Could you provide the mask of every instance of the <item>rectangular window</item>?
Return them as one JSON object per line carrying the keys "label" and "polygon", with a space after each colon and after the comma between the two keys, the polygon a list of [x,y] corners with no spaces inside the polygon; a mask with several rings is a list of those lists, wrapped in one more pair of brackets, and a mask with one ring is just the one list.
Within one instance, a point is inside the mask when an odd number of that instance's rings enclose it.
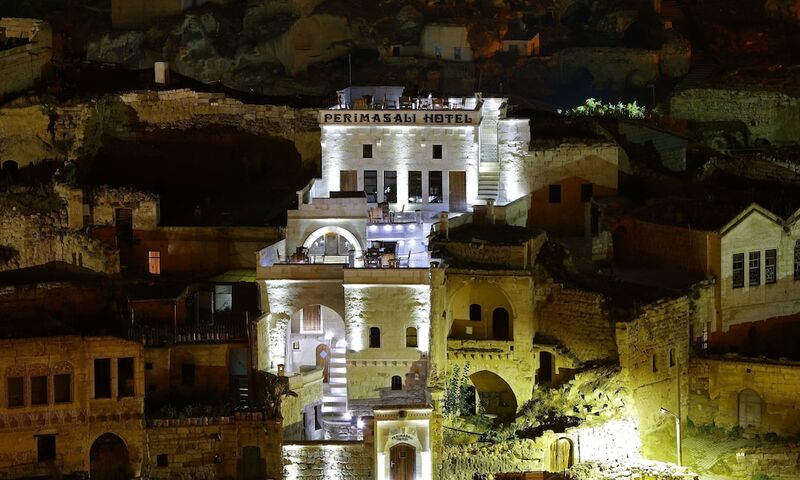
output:
{"label": "rectangular window", "polygon": [[408,171],[408,203],[423,203],[422,190],[422,171]]}
{"label": "rectangular window", "polygon": [[103,398],[111,398],[111,361],[108,357],[103,359],[94,359],[94,398],[98,399]]}
{"label": "rectangular window", "polygon": [[134,364],[134,359],[131,357],[126,357],[117,359],[118,397],[131,397],[135,396]]}
{"label": "rectangular window", "polygon": [[593,185],[591,184],[582,184],[581,187],[581,203],[585,203],[590,201],[593,195]]}
{"label": "rectangular window", "polygon": [[777,253],[776,249],[765,250],[765,284],[769,284],[776,283],[777,277]]}
{"label": "rectangular window", "polygon": [[71,374],[57,374],[53,376],[54,390],[54,403],[67,403],[71,402]]}
{"label": "rectangular window", "polygon": [[391,203],[397,203],[397,171],[384,171],[384,201]]}
{"label": "rectangular window", "polygon": [[401,47],[399,46],[393,46],[392,49],[392,56],[395,57],[400,57],[401,55]]}
{"label": "rectangular window", "polygon": [[363,144],[362,147],[362,158],[369,159],[373,158],[373,145],[371,144]]}
{"label": "rectangular window", "polygon": [[735,253],[732,257],[732,288],[742,288],[744,285],[744,253]]}
{"label": "rectangular window", "polygon": [[181,369],[181,384],[185,386],[193,386],[195,383],[195,364],[182,364]]}
{"label": "rectangular window", "polygon": [[432,158],[435,159],[442,159],[443,157],[443,146],[439,144],[434,144],[432,150]]}
{"label": "rectangular window", "polygon": [[756,286],[760,284],[761,278],[761,251],[755,252],[749,252],[749,265],[748,286]]}
{"label": "rectangular window", "polygon": [[377,191],[378,187],[377,178],[377,171],[373,170],[364,170],[364,191],[366,195],[368,203],[377,203]]}
{"label": "rectangular window", "polygon": [[50,461],[54,461],[56,458],[56,439],[55,435],[36,435],[37,445],[37,461],[41,462]]}
{"label": "rectangular window", "polygon": [[429,171],[429,182],[428,203],[442,203],[443,199],[442,190],[443,192],[442,180],[443,176],[441,171]]}
{"label": "rectangular window", "polygon": [[461,60],[462,58],[462,51],[461,47],[454,47],[454,59],[457,60]]}
{"label": "rectangular window", "polygon": [[30,378],[31,386],[31,405],[43,405],[48,403],[48,393],[47,389],[48,381],[48,376],[41,375],[43,376],[33,376]]}
{"label": "rectangular window", "polygon": [[232,285],[215,285],[214,298],[214,312],[227,312],[232,310],[233,297],[232,292]]}
{"label": "rectangular window", "polygon": [[157,466],[158,467],[168,467],[169,464],[168,459],[168,454],[159,454],[156,456]]}
{"label": "rectangular window", "polygon": [[380,328],[376,327],[371,327],[369,331],[369,348],[380,348],[381,344],[381,335]]}
{"label": "rectangular window", "polygon": [[302,313],[301,333],[318,333],[322,332],[321,307],[320,305],[312,305],[303,308]]}
{"label": "rectangular window", "polygon": [[11,377],[7,379],[7,401],[8,407],[19,407],[24,406],[24,377]]}
{"label": "rectangular window", "polygon": [[561,203],[561,185],[549,185],[549,203]]}
{"label": "rectangular window", "polygon": [[161,273],[161,258],[160,251],[148,251],[148,270],[150,274],[156,275]]}
{"label": "rectangular window", "polygon": [[434,54],[435,58],[440,59],[442,56],[442,48],[439,46],[435,46],[434,49]]}

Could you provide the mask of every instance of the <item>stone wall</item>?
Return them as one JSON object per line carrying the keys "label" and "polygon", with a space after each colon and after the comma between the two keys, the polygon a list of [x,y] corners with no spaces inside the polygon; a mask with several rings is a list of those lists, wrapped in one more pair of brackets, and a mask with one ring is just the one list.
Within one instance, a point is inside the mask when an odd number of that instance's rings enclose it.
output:
{"label": "stone wall", "polygon": [[601,90],[620,90],[630,87],[642,87],[649,83],[655,82],[660,76],[660,52],[640,49],[624,48],[585,47],[587,48],[570,48],[561,50],[554,56],[559,64],[562,84],[570,84],[586,70],[591,74],[593,88]]}
{"label": "stone wall", "polygon": [[[753,146],[757,142],[767,140],[771,145],[794,144],[800,136],[800,95],[767,90],[751,87],[711,88],[695,88],[677,91],[671,99],[670,108],[671,116],[677,120],[688,121],[693,141],[698,141],[720,150]],[[745,132],[743,137],[732,137],[730,132],[741,128]]]}
{"label": "stone wall", "polygon": [[43,69],[50,64],[52,53],[52,35],[49,25],[42,20],[21,18],[1,18],[0,23],[0,33],[7,38],[25,39],[26,43],[19,46],[0,51],[0,97],[29,89],[34,83],[42,77]]}
{"label": "stone wall", "polygon": [[372,480],[374,460],[373,445],[365,442],[327,442],[323,443],[305,442],[286,443],[282,446],[283,466],[283,478],[301,480]]}
{"label": "stone wall", "polygon": [[[258,467],[260,471],[259,478],[281,479],[282,462],[280,457],[281,423],[263,419],[262,413],[242,413],[232,417],[192,418],[173,420],[153,420],[146,430],[146,455],[142,474],[147,478],[155,480],[209,480],[242,478],[244,449],[259,448]],[[166,466],[158,466],[158,457],[166,455]]]}
{"label": "stone wall", "polygon": [[433,467],[438,478],[444,480],[473,480],[474,473],[490,473],[536,471],[544,470],[547,452],[544,436],[534,440],[523,440],[495,444],[485,443],[476,443],[464,445],[442,445],[440,459]]}
{"label": "stone wall", "polygon": [[33,106],[14,108],[0,108],[0,163],[11,160],[16,162],[19,168],[33,163],[37,163],[48,158],[53,158],[57,156],[53,144],[53,140],[49,131],[50,118],[47,110],[42,106]]}
{"label": "stone wall", "polygon": [[607,310],[603,296],[596,293],[566,288],[558,284],[541,293],[547,296],[547,300],[538,306],[539,327],[537,333],[550,337],[562,344],[576,357],[582,362],[606,359],[615,359],[617,355],[617,347],[615,343],[614,327]]}
{"label": "stone wall", "polygon": [[115,209],[120,208],[127,208],[132,210],[133,216],[133,229],[138,230],[148,230],[155,229],[159,222],[159,195],[126,188],[113,188],[105,186],[92,189],[89,195],[88,203],[90,207],[91,224],[97,226],[115,226]]}

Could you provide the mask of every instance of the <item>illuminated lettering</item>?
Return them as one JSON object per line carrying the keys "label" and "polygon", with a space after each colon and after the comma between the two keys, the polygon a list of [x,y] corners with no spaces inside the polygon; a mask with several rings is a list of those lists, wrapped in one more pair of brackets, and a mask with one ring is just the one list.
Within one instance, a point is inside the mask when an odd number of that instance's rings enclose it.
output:
{"label": "illuminated lettering", "polygon": [[342,115],[337,113],[337,114],[334,115],[334,122],[339,123],[342,121]]}
{"label": "illuminated lettering", "polygon": [[352,116],[351,114],[343,114],[343,121],[347,123],[349,123],[353,120],[351,120]]}
{"label": "illuminated lettering", "polygon": [[323,117],[323,122],[329,122],[333,119],[333,115],[329,113],[325,113]]}

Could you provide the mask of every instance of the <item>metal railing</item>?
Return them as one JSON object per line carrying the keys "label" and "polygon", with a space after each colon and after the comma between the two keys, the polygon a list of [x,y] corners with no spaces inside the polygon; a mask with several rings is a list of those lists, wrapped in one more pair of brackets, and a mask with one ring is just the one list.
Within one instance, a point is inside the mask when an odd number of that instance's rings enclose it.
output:
{"label": "metal railing", "polygon": [[218,325],[198,326],[162,326],[134,325],[129,327],[126,335],[129,340],[138,341],[147,346],[153,346],[182,343],[223,343],[244,341],[246,337],[246,332],[243,324],[222,324]]}

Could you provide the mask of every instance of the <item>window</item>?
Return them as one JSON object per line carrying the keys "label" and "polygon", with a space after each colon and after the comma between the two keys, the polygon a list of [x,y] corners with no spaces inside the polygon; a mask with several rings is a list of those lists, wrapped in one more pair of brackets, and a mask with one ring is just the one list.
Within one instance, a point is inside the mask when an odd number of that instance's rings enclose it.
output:
{"label": "window", "polygon": [[423,203],[422,190],[422,171],[408,171],[408,203]]}
{"label": "window", "polygon": [[301,333],[322,333],[321,305],[311,305],[303,308],[302,312]]}
{"label": "window", "polygon": [[674,349],[670,349],[668,353],[669,353],[669,365],[670,367],[674,367],[676,365],[675,360],[675,354]]}
{"label": "window", "polygon": [[454,59],[457,60],[461,60],[462,58],[462,51],[461,47],[454,47]]}
{"label": "window", "polygon": [[432,158],[435,159],[442,159],[443,157],[443,146],[440,144],[435,144],[431,147],[433,147],[432,152]]}
{"label": "window", "polygon": [[442,171],[429,171],[429,182],[428,203],[442,203],[442,190],[443,192],[442,183]]}
{"label": "window", "polygon": [[377,171],[373,170],[364,170],[364,191],[366,195],[368,203],[377,203]]}
{"label": "window", "polygon": [[481,321],[482,317],[482,309],[480,305],[478,304],[471,304],[469,308],[469,319],[472,321]]}
{"label": "window", "polygon": [[67,403],[71,402],[71,374],[57,374],[53,376],[54,394],[54,403]]}
{"label": "window", "polygon": [[561,185],[549,185],[549,203],[561,203]]}
{"label": "window", "polygon": [[418,347],[418,337],[417,328],[413,327],[406,327],[406,348],[414,348]]}
{"label": "window", "polygon": [[321,412],[322,405],[315,405],[314,408],[314,424],[315,430],[319,430],[323,428],[322,423],[322,410]]}
{"label": "window", "polygon": [[442,48],[439,46],[435,46],[434,49],[434,54],[435,58],[440,59],[442,56]]}
{"label": "window", "polygon": [[744,253],[735,253],[732,257],[732,288],[742,288],[744,285]]}
{"label": "window", "polygon": [[161,274],[161,258],[160,251],[148,251],[148,270],[150,274]]}
{"label": "window", "polygon": [[590,201],[593,195],[593,184],[581,184],[581,203],[585,203]]}
{"label": "window", "polygon": [[55,435],[36,435],[37,447],[37,461],[41,462],[48,461],[52,461],[56,459],[56,440]]}
{"label": "window", "polygon": [[11,377],[7,379],[7,401],[8,407],[19,407],[24,406],[24,377]]}
{"label": "window", "polygon": [[396,45],[392,47],[392,56],[395,57],[400,57],[401,55],[401,47]]}
{"label": "window", "polygon": [[111,360],[107,358],[103,359],[94,359],[94,398],[98,399],[103,398],[111,398]]}
{"label": "window", "polygon": [[796,240],[794,248],[794,280],[800,280],[800,240]]}
{"label": "window", "polygon": [[657,364],[657,359],[655,354],[653,354],[652,357],[652,372],[656,372],[658,371]]}
{"label": "window", "polygon": [[765,278],[764,280],[765,284],[769,284],[776,283],[777,277],[777,253],[776,249],[765,250]]}
{"label": "window", "polygon": [[195,383],[195,365],[190,363],[186,363],[181,365],[181,384],[185,386],[193,386]]}
{"label": "window", "polygon": [[396,375],[391,377],[391,390],[402,390],[402,379],[400,376]]}
{"label": "window", "polygon": [[156,459],[157,467],[168,467],[169,463],[167,454],[157,454]]}
{"label": "window", "polygon": [[397,171],[384,171],[384,201],[391,203],[397,203]]}
{"label": "window", "polygon": [[30,378],[31,386],[31,405],[43,405],[48,403],[48,394],[47,390],[48,378],[47,376],[42,375],[40,376],[33,376]]}
{"label": "window", "polygon": [[232,310],[233,296],[232,285],[215,285],[214,290],[214,312],[228,312]]}
{"label": "window", "polygon": [[131,357],[117,358],[118,397],[131,397],[135,396],[134,365],[134,359]]}
{"label": "window", "polygon": [[381,340],[381,335],[380,328],[376,327],[371,327],[369,331],[369,348],[380,348]]}
{"label": "window", "polygon": [[362,158],[369,159],[373,158],[373,145],[371,144],[363,144],[362,147]]}
{"label": "window", "polygon": [[761,276],[760,260],[761,254],[760,250],[755,252],[749,252],[748,286],[756,286],[760,284]]}

